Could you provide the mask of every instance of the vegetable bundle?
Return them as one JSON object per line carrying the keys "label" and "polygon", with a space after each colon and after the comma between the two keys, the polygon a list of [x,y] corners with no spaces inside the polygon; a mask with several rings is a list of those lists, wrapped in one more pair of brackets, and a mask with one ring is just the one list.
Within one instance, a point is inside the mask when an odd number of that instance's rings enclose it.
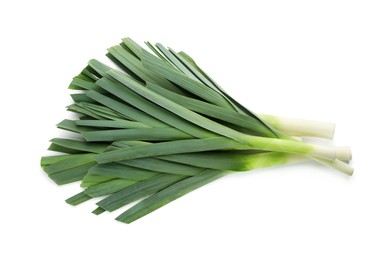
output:
{"label": "vegetable bundle", "polygon": [[153,45],[147,42],[148,51],[127,37],[119,45],[109,48],[107,55],[119,69],[114,69],[96,60],[90,60],[87,66],[72,81],[69,88],[78,92],[71,94],[74,103],[67,108],[76,114],[76,119],[66,119],[58,124],[59,128],[76,133],[73,139],[53,138],[48,149],[61,154],[42,157],[41,166],[50,178],[59,185],[80,181],[83,191],[65,200],[72,205],[77,205],[96,197],[102,197],[93,213],[100,214],[106,211],[110,212],[132,203],[131,207],[118,216],[117,220],[129,223],[206,184],[232,173],[300,161],[312,160],[351,175],[354,170],[346,163],[352,158],[349,148],[315,144],[314,137],[332,139],[334,130],[332,124],[254,114],[230,96],[201,69],[190,56],[183,52],[176,52],[159,44]]}

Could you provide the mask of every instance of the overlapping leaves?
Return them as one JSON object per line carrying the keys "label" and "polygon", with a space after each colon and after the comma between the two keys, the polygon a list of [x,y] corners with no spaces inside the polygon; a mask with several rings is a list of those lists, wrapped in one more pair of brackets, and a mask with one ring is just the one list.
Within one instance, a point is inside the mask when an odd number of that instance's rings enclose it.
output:
{"label": "overlapping leaves", "polygon": [[[120,45],[109,48],[107,55],[122,71],[114,69],[96,60],[92,60],[73,80],[68,88],[79,91],[70,95],[75,102],[67,108],[76,114],[77,120],[66,119],[58,124],[59,128],[76,133],[79,138],[71,139],[56,138],[51,140],[50,150],[61,153],[58,155],[42,157],[41,164],[44,170],[53,181],[60,185],[80,181],[83,191],[68,199],[69,204],[76,205],[96,197],[102,197],[93,213],[98,214],[119,209],[133,202],[138,202],[116,218],[124,223],[129,223],[143,216],[199,187],[233,172],[285,163],[292,155],[285,153],[284,149],[274,143],[261,150],[248,142],[249,137],[256,137],[262,140],[284,140],[294,143],[233,99],[204,72],[197,65],[189,56],[182,52],[178,53],[159,44],[155,46],[146,43],[154,55],[147,51],[127,37]],[[294,149],[288,153],[306,154],[306,150]]]}

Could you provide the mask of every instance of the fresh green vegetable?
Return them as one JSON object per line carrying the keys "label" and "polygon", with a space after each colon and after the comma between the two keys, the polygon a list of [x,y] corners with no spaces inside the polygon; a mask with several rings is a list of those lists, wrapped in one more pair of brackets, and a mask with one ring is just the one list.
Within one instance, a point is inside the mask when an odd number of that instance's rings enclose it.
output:
{"label": "fresh green vegetable", "polygon": [[78,116],[76,120],[65,119],[57,125],[61,129],[75,133],[79,139],[53,138],[48,149],[61,154],[41,157],[41,166],[50,178],[59,185],[80,181],[83,191],[65,200],[71,205],[77,205],[96,197],[102,197],[93,213],[97,215],[116,210],[136,201],[137,203],[116,218],[120,221],[129,223],[200,187],[229,174],[260,168],[308,160],[313,160],[351,175],[354,170],[346,163],[352,158],[349,149],[319,144],[306,136],[332,139],[334,132],[334,124],[254,114],[230,96],[199,67],[191,57],[183,52],[177,52],[160,44],[146,43],[152,54],[127,37],[119,45],[109,48],[107,57],[123,71],[114,69],[96,60],[90,60],[87,66],[70,83],[69,88],[78,92],[70,94],[74,102],[67,108]]}

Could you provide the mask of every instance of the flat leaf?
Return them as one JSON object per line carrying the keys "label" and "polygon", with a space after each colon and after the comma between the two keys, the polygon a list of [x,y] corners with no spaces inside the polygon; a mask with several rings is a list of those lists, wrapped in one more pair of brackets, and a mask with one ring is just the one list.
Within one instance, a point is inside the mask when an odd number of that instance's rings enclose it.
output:
{"label": "flat leaf", "polygon": [[75,206],[87,201],[91,199],[91,196],[89,196],[83,191],[67,199],[66,202],[67,203],[73,206]]}
{"label": "flat leaf", "polygon": [[187,177],[175,175],[164,174],[166,175],[159,175],[147,180],[131,185],[131,186],[106,198],[97,203],[98,206],[108,211],[113,211],[123,206],[157,192],[171,185],[176,182]]}
{"label": "flat leaf", "polygon": [[224,172],[213,170],[207,170],[202,173],[198,175],[191,177],[185,179],[176,183],[161,191],[156,193],[145,199],[140,202],[126,211],[116,218],[116,220],[126,223],[130,223],[154,211],[159,208],[184,195],[221,177],[225,176]]}
{"label": "flat leaf", "polygon": [[150,157],[169,154],[185,153],[207,151],[215,150],[230,149],[248,149],[250,146],[245,145],[224,137],[214,137],[216,138],[195,139],[164,142],[151,144],[128,148],[121,149],[104,153],[98,154],[94,157],[97,162],[101,164],[104,163],[115,162],[139,158]]}
{"label": "flat leaf", "polygon": [[176,129],[165,127],[167,128],[150,128],[128,129],[105,130],[97,131],[89,131],[83,133],[83,137],[88,141],[109,141],[134,140],[162,141],[171,140],[178,140],[189,139],[193,138],[192,136],[180,131]]}
{"label": "flat leaf", "polygon": [[84,191],[87,195],[96,198],[94,197],[99,197],[108,195],[116,193],[134,184],[135,182],[136,181],[119,179],[115,179],[107,182],[102,183],[89,187]]}

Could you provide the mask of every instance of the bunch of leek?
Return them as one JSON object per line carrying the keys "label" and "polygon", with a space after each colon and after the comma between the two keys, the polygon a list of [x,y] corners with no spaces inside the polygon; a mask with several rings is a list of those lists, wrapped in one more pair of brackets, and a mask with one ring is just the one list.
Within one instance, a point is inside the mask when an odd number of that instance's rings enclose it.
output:
{"label": "bunch of leek", "polygon": [[305,160],[313,160],[351,175],[353,169],[346,163],[352,158],[348,148],[313,144],[312,139],[300,138],[304,136],[329,138],[333,136],[333,125],[329,124],[254,114],[231,97],[200,68],[190,56],[183,52],[176,52],[159,44],[153,45],[147,42],[149,52],[127,37],[119,45],[109,48],[107,55],[120,69],[114,69],[96,60],[90,60],[87,67],[73,79],[69,88],[78,92],[71,94],[74,103],[67,108],[76,114],[75,120],[66,119],[58,124],[59,128],[76,133],[73,139],[53,138],[48,149],[61,154],[42,157],[41,162],[42,168],[53,181],[59,185],[80,181],[83,191],[65,200],[73,206],[96,197],[102,197],[93,213],[100,214],[106,211],[113,211],[134,202],[136,203],[117,217],[119,221],[129,223],[202,186],[226,175],[242,171]]}

